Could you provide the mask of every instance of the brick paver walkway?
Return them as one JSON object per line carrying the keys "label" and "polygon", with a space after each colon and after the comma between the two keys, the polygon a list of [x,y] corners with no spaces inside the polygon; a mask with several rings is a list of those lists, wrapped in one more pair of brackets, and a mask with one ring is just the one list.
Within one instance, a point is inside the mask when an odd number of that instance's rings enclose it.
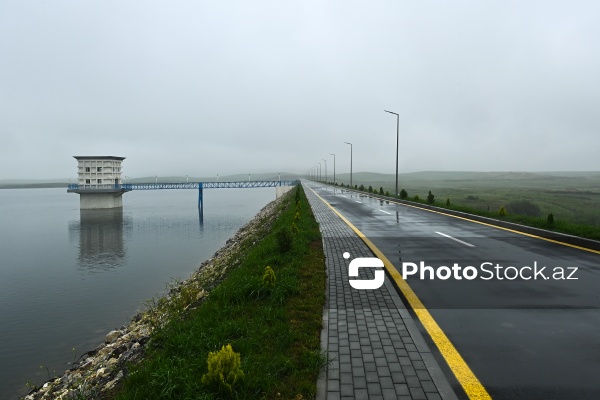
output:
{"label": "brick paver walkway", "polygon": [[[351,260],[358,257],[374,257],[366,245],[330,208],[305,186],[305,191],[320,227],[323,240],[327,271],[327,298],[323,316],[322,349],[328,352],[329,363],[318,382],[317,399],[424,399],[428,400],[447,399],[457,399],[422,337],[417,327],[386,276],[386,284],[377,290],[356,290],[349,285],[348,266]],[[373,279],[373,272],[366,268],[360,268],[360,279]],[[343,258],[343,252],[349,252],[352,257],[347,260]]]}

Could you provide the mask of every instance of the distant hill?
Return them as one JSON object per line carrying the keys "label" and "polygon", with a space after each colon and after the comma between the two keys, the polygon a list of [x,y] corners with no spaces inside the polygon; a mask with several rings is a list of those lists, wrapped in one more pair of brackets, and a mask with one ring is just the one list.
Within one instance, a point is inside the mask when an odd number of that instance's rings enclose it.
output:
{"label": "distant hill", "polygon": [[[416,188],[423,189],[467,187],[534,188],[541,188],[545,189],[575,187],[600,187],[600,171],[536,172],[502,172],[442,171],[421,171],[423,172],[406,173],[398,174],[399,188]],[[369,185],[391,189],[395,186],[395,174],[385,174],[365,172],[353,173],[353,185]],[[348,184],[350,180],[350,174],[336,174],[336,182]]]}
{"label": "distant hill", "polygon": [[[600,171],[563,171],[533,172],[517,171],[513,172],[499,171],[484,172],[462,171],[423,171],[399,174],[399,188],[424,188],[465,187],[498,187],[535,188],[596,187],[600,186]],[[67,187],[69,179],[49,179],[45,180],[27,179],[6,179],[0,181],[0,188],[36,188]],[[375,187],[381,186],[392,189],[395,184],[395,174],[388,174],[368,172],[354,172],[352,178],[355,185],[371,185]],[[217,181],[217,176],[204,177],[166,176],[153,177],[128,178],[127,183],[146,183],[158,181],[163,182],[211,182]],[[279,180],[279,173],[250,174],[250,180]],[[235,174],[231,175],[219,176],[219,181],[248,181],[248,174]],[[281,180],[292,180],[307,177],[303,175],[281,172]],[[336,174],[336,182],[350,184],[350,173]],[[328,181],[333,181],[333,174],[327,174]]]}

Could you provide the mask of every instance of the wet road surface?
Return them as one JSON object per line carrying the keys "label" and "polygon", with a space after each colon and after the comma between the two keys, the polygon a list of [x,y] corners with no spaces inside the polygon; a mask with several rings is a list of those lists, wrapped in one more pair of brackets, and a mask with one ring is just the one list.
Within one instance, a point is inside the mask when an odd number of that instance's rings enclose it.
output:
{"label": "wet road surface", "polygon": [[[386,202],[366,195],[310,184],[311,188],[346,218],[378,247],[400,272],[405,262],[408,272],[422,265],[430,267],[421,280],[418,273],[407,277],[407,281],[489,393],[495,399],[600,399],[600,255],[468,221],[403,205]],[[446,372],[459,397],[462,391],[448,368]],[[477,272],[477,277],[471,280],[465,279],[465,273],[471,277]],[[459,273],[452,270],[454,264],[461,268]],[[445,365],[443,358],[438,355],[440,365]],[[442,279],[447,273],[451,273],[448,279]]]}

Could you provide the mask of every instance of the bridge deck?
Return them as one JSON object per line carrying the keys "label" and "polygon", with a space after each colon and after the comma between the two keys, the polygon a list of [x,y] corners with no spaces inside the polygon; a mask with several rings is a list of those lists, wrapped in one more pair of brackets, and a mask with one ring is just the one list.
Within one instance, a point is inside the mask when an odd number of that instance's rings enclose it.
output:
{"label": "bridge deck", "polygon": [[[134,183],[115,185],[101,185],[104,186],[111,186],[111,189],[127,191],[136,190],[151,190],[174,189],[192,189],[225,188],[254,188],[267,187],[290,186],[297,185],[299,181],[295,180],[286,180],[278,181],[250,181],[228,182],[195,182],[173,183]],[[77,191],[96,190],[96,185],[89,185],[69,184],[68,191],[79,190]]]}

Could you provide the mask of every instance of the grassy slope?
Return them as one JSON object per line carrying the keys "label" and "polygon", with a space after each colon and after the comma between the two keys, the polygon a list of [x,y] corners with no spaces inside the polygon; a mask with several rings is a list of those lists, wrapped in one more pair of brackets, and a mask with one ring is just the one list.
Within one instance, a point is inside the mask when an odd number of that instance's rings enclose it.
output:
{"label": "grassy slope", "polygon": [[[211,389],[200,382],[207,369],[207,354],[229,343],[241,356],[241,367],[245,374],[243,381],[236,386],[232,398],[302,398],[313,397],[316,391],[316,377],[324,363],[319,340],[325,285],[324,259],[319,230],[303,193],[300,202],[300,220],[296,222],[300,232],[294,235],[292,248],[282,253],[276,233],[291,226],[296,209],[292,195],[283,202],[284,210],[267,236],[250,248],[238,267],[229,272],[227,278],[216,287],[201,306],[185,316],[175,315],[169,324],[153,336],[152,345],[144,362],[133,369],[117,399],[210,399],[219,397]],[[270,291],[262,285],[262,276],[267,265],[273,268],[277,277],[276,287]]]}

